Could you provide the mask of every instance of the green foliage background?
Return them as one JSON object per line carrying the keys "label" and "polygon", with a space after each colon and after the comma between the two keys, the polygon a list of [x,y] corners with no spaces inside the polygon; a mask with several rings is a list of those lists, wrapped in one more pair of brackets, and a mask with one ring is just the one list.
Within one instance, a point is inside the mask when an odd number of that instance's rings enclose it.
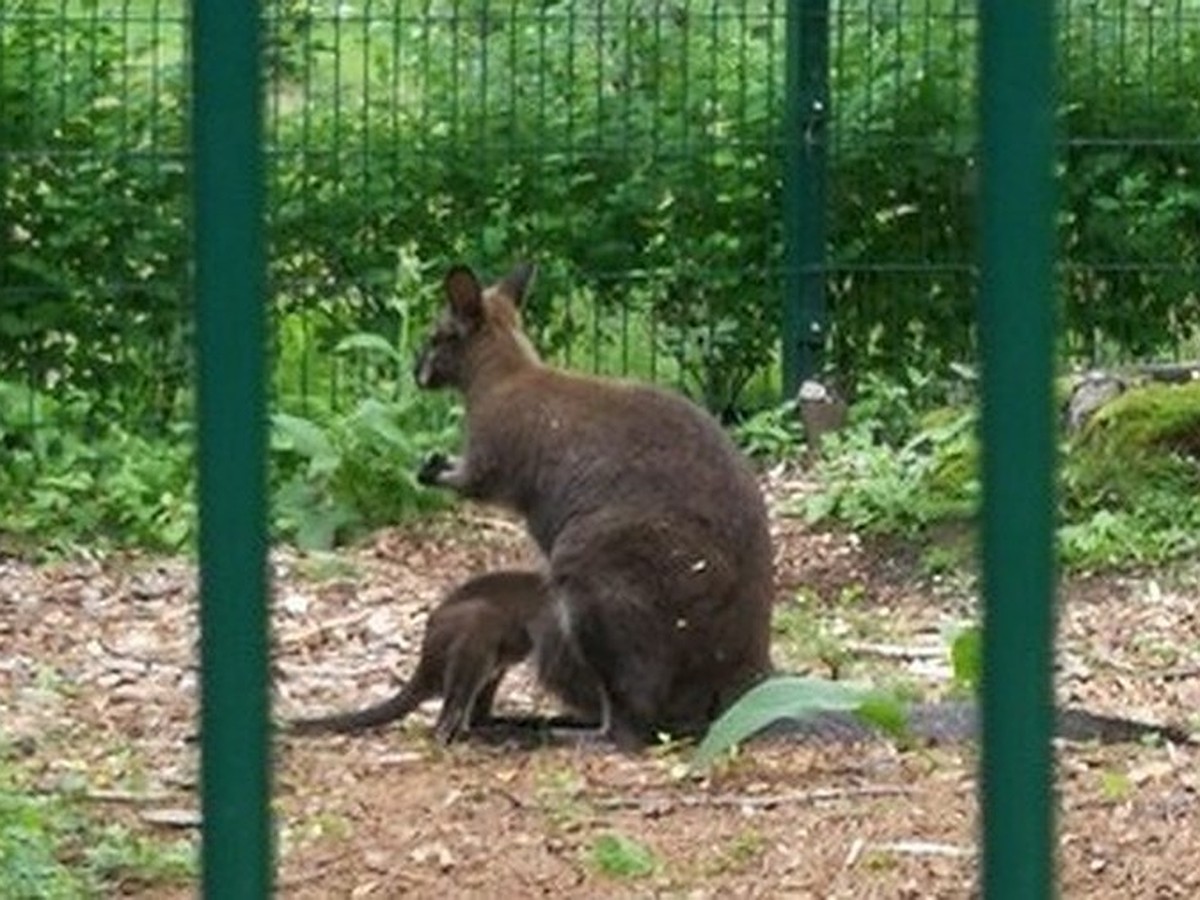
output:
{"label": "green foliage background", "polygon": [[[271,162],[271,273],[277,312],[304,317],[303,351],[311,363],[352,330],[393,332],[404,312],[427,312],[431,291],[398,293],[398,266],[406,265],[431,287],[448,259],[465,256],[493,272],[525,253],[543,263],[543,281],[531,314],[545,346],[576,364],[674,379],[721,410],[745,403],[752,384],[770,385],[779,327],[780,197],[785,4],[778,0],[576,3],[545,0],[388,0],[361,6],[301,0],[267,3],[267,147]],[[0,83],[7,111],[0,129],[0,377],[94,389],[114,399],[122,418],[161,420],[176,410],[187,373],[186,79],[183,10],[178,2],[13,0],[3,8]],[[832,4],[830,251],[835,360],[850,371],[930,367],[971,354],[975,7],[961,0]],[[1070,341],[1087,352],[1157,353],[1189,337],[1196,318],[1195,267],[1200,218],[1194,137],[1200,125],[1200,7],[1177,3],[1060,2],[1064,314]],[[312,372],[302,387],[315,398],[331,390],[331,374]]]}
{"label": "green foliage background", "polygon": [[[731,418],[777,400],[782,250],[781,224],[786,3],[781,0],[376,0],[363,4],[267,0],[264,141],[270,165],[270,269],[276,409],[326,430],[329,440],[374,460],[370,472],[395,484],[418,449],[448,428],[447,411],[379,384],[376,357],[335,350],[348,335],[371,332],[406,356],[437,302],[440,272],[458,257],[493,273],[526,255],[542,266],[527,318],[541,348],[567,365],[669,381]],[[188,101],[184,5],[177,0],[8,0],[0,8],[0,371],[13,412],[0,425],[17,465],[4,477],[22,486],[52,475],[50,492],[10,503],[18,524],[42,506],[76,507],[80,496],[115,490],[109,469],[141,439],[175,447],[133,477],[129,503],[79,532],[157,533],[169,545],[179,536],[154,516],[190,491],[160,470],[187,463],[189,436],[176,424],[189,414],[189,236],[185,113]],[[965,0],[844,0],[831,4],[829,243],[832,364],[853,381],[881,374],[906,383],[973,355],[975,5]],[[1195,338],[1200,210],[1195,137],[1200,127],[1200,3],[1060,0],[1062,153],[1059,158],[1064,352],[1094,358],[1170,353]],[[291,494],[291,509],[323,509],[316,533],[396,514],[345,512],[345,473]],[[393,448],[360,404],[386,401],[391,425],[427,435],[380,467]],[[288,484],[301,464],[285,437],[275,443],[278,484]]]}

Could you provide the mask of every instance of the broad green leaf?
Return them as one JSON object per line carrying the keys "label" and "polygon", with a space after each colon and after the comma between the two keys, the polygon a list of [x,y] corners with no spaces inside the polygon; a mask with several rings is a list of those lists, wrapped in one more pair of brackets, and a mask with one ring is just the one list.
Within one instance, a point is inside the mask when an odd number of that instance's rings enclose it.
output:
{"label": "broad green leaf", "polygon": [[411,448],[411,440],[404,430],[396,424],[396,417],[392,408],[385,404],[373,399],[368,399],[361,404],[356,416],[358,420],[374,434],[398,450],[408,452]]}
{"label": "broad green leaf", "polygon": [[339,505],[323,505],[307,509],[299,519],[296,534],[296,543],[299,548],[308,551],[333,549],[339,529],[354,522],[356,517],[353,513]]}
{"label": "broad green leaf", "polygon": [[860,708],[869,695],[867,689],[861,686],[821,679],[793,676],[777,676],[760,683],[746,693],[714,722],[696,751],[691,764],[693,769],[705,768],[718,756],[774,722],[787,718],[804,718],[825,711],[852,711]]}
{"label": "broad green leaf", "polygon": [[330,472],[337,468],[341,457],[325,429],[308,419],[283,413],[276,413],[271,420],[277,433],[290,442],[292,449],[309,460],[311,474],[316,475]]}

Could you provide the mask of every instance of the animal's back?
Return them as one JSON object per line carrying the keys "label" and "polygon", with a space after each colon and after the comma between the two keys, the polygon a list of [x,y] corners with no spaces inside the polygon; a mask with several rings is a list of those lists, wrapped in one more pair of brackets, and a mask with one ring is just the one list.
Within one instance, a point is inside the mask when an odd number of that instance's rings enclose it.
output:
{"label": "animal's back", "polygon": [[546,551],[556,535],[571,521],[599,514],[609,520],[624,518],[634,522],[650,519],[705,533],[724,543],[757,542],[770,562],[765,509],[752,468],[714,418],[685,398],[653,386],[583,376],[545,368],[531,371],[499,392],[482,416],[502,422],[506,446],[494,450],[517,469],[505,477],[519,492],[510,501],[529,518],[535,538]]}
{"label": "animal's back", "polygon": [[550,601],[549,587],[542,573],[528,570],[500,570],[477,575],[455,587],[431,613],[425,641],[431,647],[450,646],[459,638],[474,642],[488,642],[495,651],[499,663],[509,667],[522,659],[531,651],[530,624]]}

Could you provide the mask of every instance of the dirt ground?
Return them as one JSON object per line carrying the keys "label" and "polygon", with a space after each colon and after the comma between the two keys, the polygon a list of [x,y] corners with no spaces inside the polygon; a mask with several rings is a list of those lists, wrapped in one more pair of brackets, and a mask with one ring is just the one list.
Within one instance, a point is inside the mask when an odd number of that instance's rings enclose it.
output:
{"label": "dirt ground", "polygon": [[[754,744],[701,779],[684,774],[685,749],[665,748],[634,757],[586,749],[521,750],[463,744],[442,751],[429,738],[434,702],[403,725],[376,736],[281,738],[275,772],[280,897],[727,897],[952,898],[976,894],[978,827],[974,747],[899,749],[884,741],[849,747]],[[197,617],[194,568],[185,561],[113,556],[38,567],[0,559],[0,694],[6,738],[23,752],[45,789],[82,783],[98,808],[152,831],[194,830],[197,811],[195,726]],[[472,573],[534,559],[518,526],[490,510],[471,508],[435,522],[379,534],[362,546],[324,557],[274,552],[273,672],[277,716],[361,705],[386,693],[410,671],[425,613],[444,589]],[[973,612],[971,578],[923,578],[912,560],[849,534],[828,534],[777,516],[778,596],[777,656],[790,668],[912,684],[932,697],[947,685],[945,633]],[[1060,876],[1062,897],[1200,897],[1199,753],[1192,747],[1064,745],[1058,755]],[[1200,707],[1200,560],[1163,573],[1071,579],[1064,587],[1060,617],[1059,699],[1158,721],[1186,722]],[[518,711],[547,708],[524,670],[515,670],[501,687],[500,708]],[[193,889],[128,888],[146,897],[191,896]],[[778,500],[804,488],[775,479],[768,492]]]}

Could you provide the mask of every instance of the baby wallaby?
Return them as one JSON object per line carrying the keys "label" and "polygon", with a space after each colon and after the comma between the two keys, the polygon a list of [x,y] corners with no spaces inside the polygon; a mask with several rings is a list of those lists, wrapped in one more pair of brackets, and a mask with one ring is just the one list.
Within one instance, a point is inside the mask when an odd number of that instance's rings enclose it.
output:
{"label": "baby wallaby", "polygon": [[518,308],[532,281],[533,266],[521,265],[486,290],[468,267],[454,267],[445,277],[446,306],[419,355],[414,375],[421,388],[455,388],[465,399],[465,448],[461,459],[432,458],[423,470],[422,480],[519,511],[546,558],[554,614],[535,637],[535,658],[541,683],[589,719],[602,719],[607,736],[629,750],[643,745],[661,731],[680,737],[699,733],[745,689],[770,672],[769,627],[772,596],[772,554],[764,503],[751,468],[715,419],[683,396],[648,385],[570,373],[543,364],[522,330]]}
{"label": "baby wallaby", "polygon": [[396,695],[375,705],[355,711],[295,720],[288,725],[292,733],[351,732],[376,727],[405,717],[424,701],[441,695],[443,703],[435,728],[436,741],[444,745],[489,718],[496,689],[506,670],[525,659],[532,650],[531,632],[538,617],[549,612],[550,597],[543,574],[535,571],[505,570],[478,575],[452,589],[429,615],[422,642],[420,658],[413,676]]}

